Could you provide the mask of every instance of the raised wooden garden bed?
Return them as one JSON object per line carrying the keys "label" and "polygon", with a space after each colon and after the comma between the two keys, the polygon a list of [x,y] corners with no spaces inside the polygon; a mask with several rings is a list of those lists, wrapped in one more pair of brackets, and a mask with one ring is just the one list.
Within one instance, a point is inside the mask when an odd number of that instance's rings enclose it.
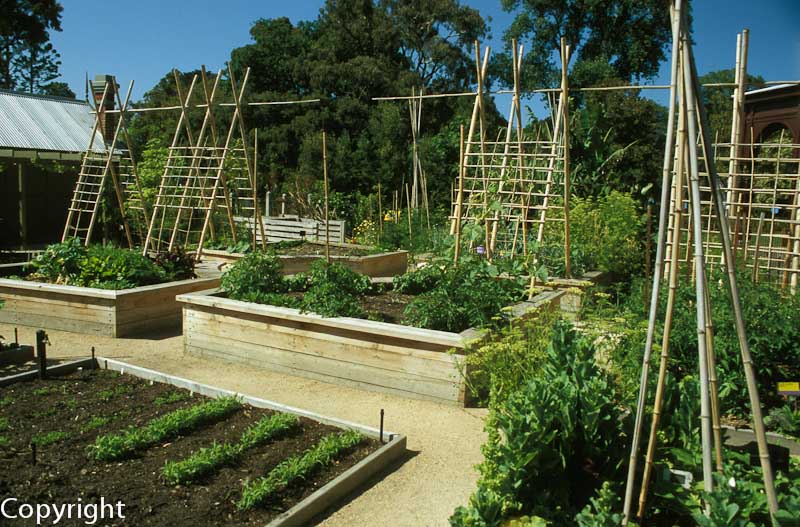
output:
{"label": "raised wooden garden bed", "polygon": [[[0,486],[21,503],[37,503],[45,493],[52,504],[75,503],[76,488],[85,504],[122,503],[125,519],[104,517],[97,525],[253,525],[306,525],[389,467],[405,450],[406,438],[395,433],[350,423],[175,377],[109,359],[100,358],[77,361],[48,369],[48,380],[27,382],[6,382],[0,399],[4,420],[0,429],[0,456],[7,463],[0,475]],[[246,503],[245,495],[264,478],[269,482],[257,501]],[[200,467],[191,460],[203,449],[206,453]],[[31,444],[36,444],[36,463],[32,463]],[[331,457],[312,455],[321,450]],[[77,521],[74,512],[67,525]]]}
{"label": "raised wooden garden bed", "polygon": [[577,318],[583,304],[583,298],[587,290],[592,287],[598,285],[603,284],[607,278],[607,274],[600,271],[585,272],[581,277],[571,279],[557,278],[550,279],[541,290],[562,290],[564,293],[560,300],[560,309],[564,313],[566,318],[573,319]]}
{"label": "raised wooden garden bed", "polygon": [[115,337],[121,337],[148,331],[161,330],[179,326],[181,319],[181,306],[175,299],[176,295],[204,290],[218,286],[220,279],[211,277],[185,280],[115,291],[102,289],[48,284],[10,279],[0,279],[0,299],[5,300],[5,305],[0,311],[0,322],[17,325]]}
{"label": "raised wooden garden bed", "polygon": [[[358,253],[366,253],[375,250],[371,247],[353,244],[331,243],[331,262],[342,264],[361,274],[372,277],[389,277],[403,274],[407,271],[408,259],[408,252],[403,250],[389,252],[366,254],[346,254],[349,250]],[[283,273],[289,275],[307,271],[313,262],[325,257],[325,242],[306,241],[305,244],[316,249],[310,254],[278,254],[283,267]],[[203,256],[225,262],[234,262],[245,256],[240,253],[232,253],[225,251],[203,249]]]}
{"label": "raised wooden garden bed", "polygon": [[[409,397],[426,399],[451,404],[464,405],[466,401],[466,388],[464,376],[464,350],[468,343],[481,338],[482,332],[471,329],[458,333],[422,329],[395,324],[343,317],[326,318],[294,309],[255,304],[228,299],[217,290],[183,295],[177,298],[183,305],[185,351],[190,354],[252,365],[284,373]],[[556,310],[563,292],[549,291],[511,308],[513,317],[525,317],[533,308],[544,306]]]}

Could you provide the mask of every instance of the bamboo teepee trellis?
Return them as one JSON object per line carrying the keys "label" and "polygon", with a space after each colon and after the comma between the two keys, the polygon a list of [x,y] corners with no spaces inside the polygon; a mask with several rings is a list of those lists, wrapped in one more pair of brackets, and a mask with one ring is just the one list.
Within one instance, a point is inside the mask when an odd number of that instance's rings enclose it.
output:
{"label": "bamboo teepee trellis", "polygon": [[493,254],[502,253],[511,256],[521,252],[527,255],[529,237],[541,243],[545,235],[545,222],[563,222],[564,230],[566,273],[570,274],[569,223],[569,151],[565,146],[568,142],[568,88],[566,70],[569,60],[569,47],[562,38],[561,50],[562,72],[557,108],[553,115],[553,129],[533,138],[523,130],[520,90],[520,74],[524,49],[513,42],[513,67],[514,89],[507,125],[494,141],[487,139],[487,124],[485,116],[483,83],[489,56],[489,49],[485,48],[482,61],[479,47],[476,41],[477,93],[471,119],[460,157],[459,177],[452,205],[451,233],[460,237],[463,222],[482,225],[487,256],[491,259]]}
{"label": "bamboo teepee trellis", "polygon": [[[139,181],[136,163],[133,158],[125,118],[134,82],[130,82],[124,102],[120,99],[115,77],[104,84],[101,103],[97,105],[95,122],[90,137],[89,145],[82,159],[81,167],[68,211],[62,241],[72,237],[79,238],[86,246],[90,243],[105,196],[109,177],[115,194],[114,200],[119,211],[126,241],[131,249],[145,238],[145,227],[149,217]],[[109,97],[116,101],[120,111],[114,113],[117,118],[112,137],[104,137],[105,121],[111,118],[105,107]]]}
{"label": "bamboo teepee trellis", "polygon": [[[196,258],[200,258],[206,237],[215,235],[214,213],[219,209],[225,212],[225,224],[234,242],[239,241],[237,223],[250,230],[252,244],[256,243],[256,231],[260,232],[263,244],[265,239],[256,188],[254,161],[250,156],[248,136],[242,117],[242,102],[249,76],[249,67],[239,88],[233,72],[229,66],[229,78],[234,108],[225,136],[220,136],[222,119],[214,110],[220,90],[221,69],[210,86],[204,67],[199,75],[194,76],[188,91],[184,90],[176,70],[174,74],[181,111],[149,225],[147,241],[156,250],[172,250],[176,247],[188,248],[196,246]],[[200,79],[205,110],[199,133],[194,134],[188,110],[191,106],[192,96]]]}
{"label": "bamboo teepee trellis", "polygon": [[[754,281],[767,281],[796,293],[800,272],[800,146],[786,141],[783,129],[777,142],[769,142],[764,138],[755,138],[752,129],[746,130],[743,125],[744,93],[747,68],[748,33],[746,29],[737,39],[737,50],[735,76],[737,85],[732,98],[732,128],[729,142],[716,141],[713,148],[720,179],[726,183],[726,202],[736,263],[744,263],[751,271]],[[722,260],[722,251],[717,224],[713,221],[713,206],[707,178],[701,178],[701,216],[705,260],[713,265]],[[668,230],[667,246],[677,243],[680,247],[677,256],[685,266],[686,272],[691,274],[691,223],[674,222],[671,218]],[[688,210],[688,195],[680,200],[682,209]],[[703,163],[701,173],[707,176],[707,163]],[[672,251],[667,254],[668,262]]]}
{"label": "bamboo teepee trellis", "polygon": [[[707,117],[704,109],[682,0],[675,0],[672,10],[673,45],[667,139],[664,158],[660,218],[648,327],[630,456],[624,506],[624,526],[631,518],[639,448],[647,398],[647,390],[662,278],[668,278],[669,284],[661,354],[651,429],[639,498],[638,518],[644,517],[647,492],[652,471],[669,351],[670,334],[677,281],[684,189],[688,197],[693,253],[699,364],[703,482],[706,491],[713,491],[712,441],[716,455],[716,469],[720,471],[722,462],[722,443],[719,431],[719,411],[716,399],[716,381],[712,323],[706,275],[706,266],[700,178],[707,175],[708,196],[718,228],[723,265],[726,269],[731,300],[750,401],[768,505],[772,514],[778,509],[774,483],[751,356],[743,319],[733,261],[733,249],[721,181],[717,170]],[[667,233],[670,222],[675,226],[673,239],[667,247]],[[701,164],[705,164],[707,173],[701,172]]]}

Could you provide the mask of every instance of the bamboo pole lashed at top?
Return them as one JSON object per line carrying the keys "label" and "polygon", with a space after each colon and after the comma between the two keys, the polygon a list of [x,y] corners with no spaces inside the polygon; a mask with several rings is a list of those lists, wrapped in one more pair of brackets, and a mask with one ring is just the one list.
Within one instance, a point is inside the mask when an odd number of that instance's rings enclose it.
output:
{"label": "bamboo pole lashed at top", "polygon": [[454,256],[454,263],[458,263],[460,252],[462,212],[463,188],[465,167],[464,166],[464,125],[460,124],[460,149],[457,198],[456,197],[455,220],[455,233]]}
{"label": "bamboo pole lashed at top", "polygon": [[[717,219],[726,265],[729,292],[732,306],[741,356],[746,379],[751,408],[753,427],[756,436],[760,462],[769,511],[772,516],[777,512],[778,506],[766,437],[759,394],[742,311],[737,279],[733,264],[726,264],[733,261],[729,227],[724,205],[719,177],[713,162],[709,163],[711,194]],[[702,147],[707,158],[710,152],[708,118],[701,104],[698,111],[703,135]],[[691,72],[691,96],[701,90],[693,57],[690,53],[688,66]]]}
{"label": "bamboo pole lashed at top", "polygon": [[642,370],[627,475],[622,526],[627,525],[630,518],[634,489],[640,439],[647,396],[647,385],[649,377],[649,369],[655,332],[660,287],[663,271],[665,239],[669,201],[670,178],[673,160],[674,144],[675,109],[677,93],[678,63],[680,43],[682,0],[675,0],[672,16],[672,51],[667,131],[662,172],[662,182],[656,255],[651,292],[651,299],[645,348],[642,363]]}

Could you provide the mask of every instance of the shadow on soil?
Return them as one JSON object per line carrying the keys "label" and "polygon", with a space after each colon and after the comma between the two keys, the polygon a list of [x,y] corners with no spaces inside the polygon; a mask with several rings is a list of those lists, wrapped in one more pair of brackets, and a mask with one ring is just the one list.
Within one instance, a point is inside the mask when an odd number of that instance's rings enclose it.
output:
{"label": "shadow on soil", "polygon": [[332,514],[363,494],[381,481],[387,476],[418,455],[420,452],[407,449],[403,455],[368,480],[351,493],[335,504],[335,507],[316,517],[309,525],[312,526],[317,526],[331,516]]}

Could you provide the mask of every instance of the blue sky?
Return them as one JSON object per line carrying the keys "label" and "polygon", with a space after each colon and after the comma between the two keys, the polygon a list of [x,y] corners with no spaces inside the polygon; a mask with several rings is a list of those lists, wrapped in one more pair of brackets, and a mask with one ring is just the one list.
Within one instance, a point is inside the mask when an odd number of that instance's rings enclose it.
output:
{"label": "blue sky", "polygon": [[[125,88],[132,78],[135,82],[133,99],[137,100],[173,67],[183,70],[195,69],[204,64],[213,70],[223,66],[232,49],[250,42],[249,29],[254,20],[287,16],[294,22],[316,18],[323,0],[273,1],[217,0],[170,1],[140,0],[131,3],[91,2],[84,0],[61,0],[64,7],[62,25],[63,31],[52,35],[53,43],[61,55],[63,79],[79,97],[83,98],[85,74],[114,74]],[[766,0],[759,2],[739,0],[697,0],[694,4],[695,53],[699,72],[730,68],[734,65],[736,34],[744,28],[750,29],[749,72],[762,75],[767,80],[800,80],[800,0]],[[466,4],[478,9],[484,17],[491,17],[492,49],[502,48],[500,38],[514,15],[501,11],[500,0],[461,0]],[[668,84],[668,64],[664,63],[654,84]],[[501,111],[507,113],[508,98],[497,100]],[[655,100],[663,101],[666,95],[653,94]],[[533,109],[540,114],[540,105],[533,103]]]}

